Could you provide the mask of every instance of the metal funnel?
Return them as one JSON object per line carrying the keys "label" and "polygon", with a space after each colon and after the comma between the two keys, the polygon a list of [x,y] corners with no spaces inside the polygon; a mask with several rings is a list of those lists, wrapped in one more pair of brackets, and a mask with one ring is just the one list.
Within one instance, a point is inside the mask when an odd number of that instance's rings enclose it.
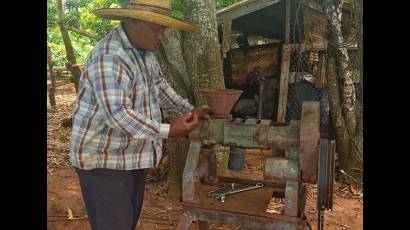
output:
{"label": "metal funnel", "polygon": [[206,100],[207,104],[210,108],[212,113],[211,116],[216,117],[227,117],[230,113],[233,107],[243,92],[242,90],[226,89],[213,90],[209,89],[202,89],[204,90],[200,90],[202,95]]}

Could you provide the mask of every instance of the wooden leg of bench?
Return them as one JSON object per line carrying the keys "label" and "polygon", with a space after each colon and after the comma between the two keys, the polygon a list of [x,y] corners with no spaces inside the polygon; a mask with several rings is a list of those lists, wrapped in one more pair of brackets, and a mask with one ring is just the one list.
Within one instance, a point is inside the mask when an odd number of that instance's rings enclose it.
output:
{"label": "wooden leg of bench", "polygon": [[178,230],[188,230],[190,226],[192,223],[192,219],[188,217],[185,215],[183,215],[178,224],[176,228]]}
{"label": "wooden leg of bench", "polygon": [[198,230],[208,230],[208,228],[207,221],[204,221],[198,220],[197,224],[198,228]]}

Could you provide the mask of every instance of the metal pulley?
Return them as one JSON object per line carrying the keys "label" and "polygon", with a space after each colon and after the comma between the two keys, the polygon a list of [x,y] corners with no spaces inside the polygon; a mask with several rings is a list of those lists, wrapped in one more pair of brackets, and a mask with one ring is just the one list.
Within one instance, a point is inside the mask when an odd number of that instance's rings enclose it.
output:
{"label": "metal pulley", "polygon": [[321,139],[320,141],[319,164],[319,174],[317,190],[317,195],[318,223],[318,230],[322,230],[324,222],[324,210],[333,208],[333,191],[335,172],[335,140]]}

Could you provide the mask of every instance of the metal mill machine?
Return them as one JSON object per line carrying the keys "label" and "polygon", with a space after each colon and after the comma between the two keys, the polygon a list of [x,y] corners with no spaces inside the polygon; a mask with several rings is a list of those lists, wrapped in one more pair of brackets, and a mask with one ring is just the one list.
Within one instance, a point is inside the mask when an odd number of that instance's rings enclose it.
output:
{"label": "metal mill machine", "polygon": [[[234,118],[229,113],[241,94],[241,90],[204,90],[203,93],[212,111],[210,119],[200,123],[199,127],[193,130],[189,136],[190,145],[183,174],[182,195],[183,216],[177,226],[178,230],[186,230],[195,220],[200,230],[207,229],[207,223],[227,224],[241,227],[241,229],[276,229],[281,230],[312,229],[304,213],[307,194],[306,183],[317,184],[318,229],[323,229],[323,210],[332,208],[334,172],[334,142],[326,139],[320,139],[320,103],[315,101],[303,102],[300,121],[292,120],[288,123],[279,124],[270,120],[256,119],[242,119]],[[231,170],[227,166],[226,159],[216,152],[217,145],[246,149],[261,149],[265,150],[263,176],[256,179],[250,175]],[[270,201],[276,197],[281,198],[284,203],[282,212],[276,213],[266,213],[267,207]],[[270,154],[269,150],[278,150],[281,154]],[[241,189],[234,189],[235,185],[242,185]],[[226,192],[215,193],[222,190]]]}

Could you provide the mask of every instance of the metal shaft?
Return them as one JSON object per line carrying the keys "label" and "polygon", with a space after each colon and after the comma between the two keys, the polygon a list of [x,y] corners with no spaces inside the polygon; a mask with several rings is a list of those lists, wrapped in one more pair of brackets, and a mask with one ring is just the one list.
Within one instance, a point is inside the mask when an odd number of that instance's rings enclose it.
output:
{"label": "metal shaft", "polygon": [[322,210],[318,210],[318,228],[316,229],[320,230],[323,230],[324,228],[323,229],[324,225],[324,214]]}
{"label": "metal shaft", "polygon": [[220,199],[220,202],[224,202],[226,197],[226,196],[241,192],[242,192],[254,189],[260,188],[264,186],[263,183],[258,183],[254,186],[252,186],[241,189],[228,191],[228,192],[220,194],[217,195],[216,198]]}
{"label": "metal shaft", "polygon": [[230,194],[232,194],[246,191],[259,188],[263,187],[263,184],[262,183],[258,183],[254,186],[252,186],[241,189],[236,190],[228,192]]}

